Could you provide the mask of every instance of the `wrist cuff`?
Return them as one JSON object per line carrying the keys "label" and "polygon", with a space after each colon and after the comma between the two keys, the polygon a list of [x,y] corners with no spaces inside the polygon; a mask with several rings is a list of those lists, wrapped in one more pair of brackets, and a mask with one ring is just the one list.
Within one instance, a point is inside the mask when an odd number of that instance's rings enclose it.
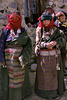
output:
{"label": "wrist cuff", "polygon": [[44,43],[44,47],[46,48],[46,44],[48,43]]}

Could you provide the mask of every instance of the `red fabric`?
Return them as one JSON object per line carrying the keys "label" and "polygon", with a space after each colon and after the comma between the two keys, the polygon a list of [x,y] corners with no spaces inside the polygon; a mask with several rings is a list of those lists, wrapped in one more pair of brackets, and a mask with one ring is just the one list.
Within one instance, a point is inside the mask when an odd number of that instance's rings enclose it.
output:
{"label": "red fabric", "polygon": [[54,13],[55,15],[55,11],[50,7],[48,7],[48,9],[47,7],[45,11],[49,11],[51,15],[52,14]]}
{"label": "red fabric", "polygon": [[37,19],[40,20],[39,28],[40,27],[42,27],[40,28],[45,27],[45,29],[49,29],[54,26],[58,26],[54,24],[54,22],[53,17],[49,25],[47,26],[45,26],[41,20],[41,16]]}
{"label": "red fabric", "polygon": [[[15,29],[16,31],[19,27],[20,30],[21,28],[22,16],[20,14],[16,13],[12,13],[7,15],[8,21],[8,25],[5,27],[9,29]],[[19,18],[17,19],[11,19],[14,17]]]}

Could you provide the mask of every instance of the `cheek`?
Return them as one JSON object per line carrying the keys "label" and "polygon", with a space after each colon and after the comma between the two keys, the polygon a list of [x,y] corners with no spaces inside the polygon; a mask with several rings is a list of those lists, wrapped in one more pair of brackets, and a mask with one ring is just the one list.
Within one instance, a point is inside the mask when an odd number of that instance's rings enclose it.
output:
{"label": "cheek", "polygon": [[43,22],[44,26],[46,23],[47,22]]}
{"label": "cheek", "polygon": [[45,20],[44,22],[43,20],[43,24],[46,26],[47,26],[51,23],[50,22],[49,20]]}

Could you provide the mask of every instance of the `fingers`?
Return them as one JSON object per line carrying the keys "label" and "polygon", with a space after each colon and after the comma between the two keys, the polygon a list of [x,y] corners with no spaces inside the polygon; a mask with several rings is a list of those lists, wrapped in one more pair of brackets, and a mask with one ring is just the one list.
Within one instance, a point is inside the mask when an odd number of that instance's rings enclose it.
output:
{"label": "fingers", "polygon": [[51,41],[53,42],[47,43],[46,47],[49,49],[51,49],[58,43],[55,41]]}

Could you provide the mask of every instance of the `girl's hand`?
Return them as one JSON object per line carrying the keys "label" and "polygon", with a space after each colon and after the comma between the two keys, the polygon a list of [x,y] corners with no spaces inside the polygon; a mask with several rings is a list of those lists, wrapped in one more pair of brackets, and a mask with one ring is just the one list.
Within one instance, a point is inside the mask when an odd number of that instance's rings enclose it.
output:
{"label": "girl's hand", "polygon": [[58,43],[55,41],[51,41],[51,42],[46,44],[46,48],[51,49]]}

